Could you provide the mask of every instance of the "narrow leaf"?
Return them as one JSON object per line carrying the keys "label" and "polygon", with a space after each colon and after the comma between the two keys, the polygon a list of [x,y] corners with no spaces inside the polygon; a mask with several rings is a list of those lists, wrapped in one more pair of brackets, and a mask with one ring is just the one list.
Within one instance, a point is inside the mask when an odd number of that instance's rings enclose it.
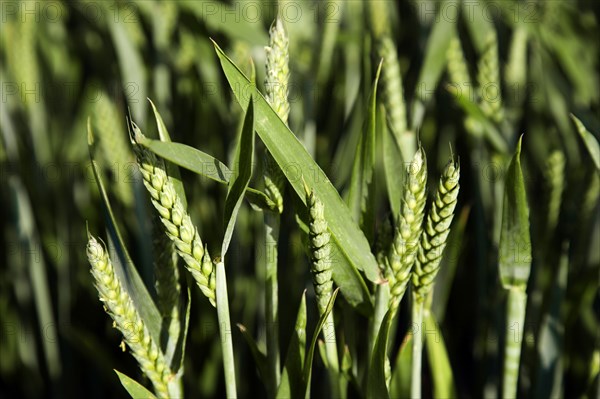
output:
{"label": "narrow leaf", "polygon": [[439,11],[429,37],[422,66],[420,72],[415,94],[416,100],[413,105],[413,109],[412,113],[413,117],[412,129],[416,131],[420,125],[424,112],[424,105],[430,102],[446,65],[446,52],[451,40],[454,36],[456,21],[454,18],[447,18],[441,13],[448,9],[449,0],[446,0],[440,4]]}
{"label": "narrow leaf", "polygon": [[249,103],[237,148],[234,163],[234,172],[231,179],[225,205],[224,225],[225,229],[221,252],[221,257],[225,256],[232,237],[236,219],[252,174],[252,167],[254,155],[254,110],[252,98]]}
{"label": "narrow leaf", "polygon": [[396,360],[392,375],[392,379],[390,383],[390,396],[393,398],[409,398],[411,393],[411,373],[412,351],[413,342],[412,338],[412,334],[407,334],[399,350]]}
{"label": "narrow leaf", "polygon": [[[88,118],[88,145],[91,164],[94,175],[103,203],[108,234],[109,242],[114,249],[111,259],[116,272],[133,301],[136,308],[155,342],[160,342],[161,322],[160,314],[155,304],[130,257],[123,240],[111,207],[109,198],[104,184],[102,179],[100,170],[94,158],[94,137],[91,125],[91,121]],[[169,363],[171,359],[166,359]]]}
{"label": "narrow leaf", "polygon": [[127,391],[132,399],[156,399],[156,396],[152,393],[146,388],[136,381],[124,374],[116,370],[114,370],[123,386]]}
{"label": "narrow leaf", "polygon": [[[383,148],[383,159],[386,183],[389,203],[395,220],[399,217],[401,209],[403,191],[403,176],[405,169],[401,151],[399,146],[393,135],[393,131],[384,124],[378,125],[381,129]],[[381,107],[379,114],[380,116],[380,123],[385,120],[385,113]]]}
{"label": "narrow leaf", "polygon": [[267,370],[267,360],[266,356],[258,347],[257,343],[244,325],[238,323],[237,326],[248,345],[252,354],[255,364],[259,372],[261,379],[265,385],[269,385],[267,379],[269,376]]}
{"label": "narrow leaf", "polygon": [[447,350],[440,328],[433,314],[429,309],[424,310],[424,329],[426,349],[433,382],[433,396],[437,398],[450,398],[457,397],[451,365],[449,361]]}
{"label": "narrow leaf", "polygon": [[304,396],[296,394],[302,392],[303,382],[303,374],[304,360],[306,348],[306,324],[307,320],[306,301],[306,289],[303,293],[296,319],[295,327],[289,344],[283,371],[281,376],[281,380],[276,397],[281,399],[288,398],[301,398]]}
{"label": "narrow leaf", "polygon": [[364,122],[362,136],[357,146],[354,160],[353,171],[351,176],[349,198],[349,207],[356,221],[360,223],[361,228],[368,240],[372,243],[374,237],[375,219],[375,207],[372,203],[374,198],[375,186],[375,182],[373,178],[375,163],[377,108],[376,95],[377,97],[377,87],[382,66],[382,62],[380,62],[372,88],[368,103],[367,115]]}
{"label": "narrow leaf", "polygon": [[[167,173],[185,209],[187,209],[187,200],[179,169],[175,164],[167,160],[165,163]],[[163,120],[153,102],[149,98],[148,100],[151,105],[157,125],[160,141],[169,143],[171,142],[171,138],[165,125]]]}
{"label": "narrow leaf", "polygon": [[525,290],[529,277],[532,257],[529,227],[529,211],[527,203],[525,187],[520,160],[522,135],[518,142],[516,151],[511,161],[506,174],[501,232],[499,246],[499,265],[501,281],[505,288],[519,288]]}
{"label": "narrow leaf", "polygon": [[[341,289],[349,303],[355,306],[365,302],[372,306],[371,298],[362,279],[355,269],[363,270],[369,280],[379,283],[381,278],[377,264],[371,252],[368,241],[360,229],[352,219],[350,212],[337,191],[322,170],[310,156],[302,144],[271,108],[260,93],[215,43],[215,47],[224,72],[235,95],[242,107],[249,101],[248,92],[252,93],[255,109],[255,127],[257,132],[299,197],[305,202],[302,177],[321,199],[325,206],[325,215],[333,238],[344,256],[348,259],[348,263],[342,262],[334,264],[334,280]],[[339,267],[348,265],[351,270],[343,275],[345,279],[340,279]]]}
{"label": "narrow leaf", "polygon": [[586,147],[595,165],[597,170],[600,171],[600,146],[597,140],[591,132],[585,127],[581,121],[572,114],[571,113],[571,117],[576,126],[578,132],[580,136],[583,140]]}
{"label": "narrow leaf", "polygon": [[331,298],[325,311],[320,317],[317,325],[313,334],[310,346],[305,359],[303,373],[303,380],[304,386],[300,396],[304,397],[306,392],[310,389],[310,383],[312,368],[312,364],[315,350],[319,335],[322,329],[326,322],[327,318],[333,309],[334,304],[338,293],[341,288],[337,288],[333,293]]}
{"label": "narrow leaf", "polygon": [[386,383],[385,369],[385,365],[388,360],[387,357],[387,350],[390,328],[393,317],[393,312],[388,310],[381,324],[373,352],[370,362],[367,385],[367,391],[366,396],[373,399],[386,398],[390,397]]}
{"label": "narrow leaf", "polygon": [[212,156],[185,144],[177,143],[169,143],[151,139],[143,136],[138,143],[147,148],[159,156],[182,167],[195,173],[213,180],[219,183],[226,184],[228,183],[232,174],[228,167]]}
{"label": "narrow leaf", "polygon": [[[172,163],[199,175],[206,177],[221,184],[228,184],[233,172],[225,165],[217,159],[212,156],[190,146],[181,143],[165,142],[144,137],[139,140],[139,144],[153,152],[162,158]],[[246,192],[246,197],[251,204],[261,209],[269,209],[273,208],[273,204],[263,192],[249,187]]]}

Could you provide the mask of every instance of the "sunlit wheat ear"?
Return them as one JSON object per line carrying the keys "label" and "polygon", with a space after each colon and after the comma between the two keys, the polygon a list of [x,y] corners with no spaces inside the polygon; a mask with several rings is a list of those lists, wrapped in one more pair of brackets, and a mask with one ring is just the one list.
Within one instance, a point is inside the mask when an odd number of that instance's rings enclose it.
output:
{"label": "sunlit wheat ear", "polygon": [[433,287],[433,281],[439,270],[440,263],[450,230],[450,226],[453,219],[459,191],[460,166],[450,159],[440,179],[437,191],[428,214],[425,229],[421,235],[417,258],[412,273],[413,295],[418,302],[423,302]]}
{"label": "sunlit wheat ear", "polygon": [[[266,72],[265,83],[266,97],[267,101],[276,112],[283,122],[287,125],[290,108],[288,97],[289,79],[290,81],[288,38],[281,20],[279,16],[272,25],[270,29],[270,37],[269,46],[265,48],[266,54]],[[267,197],[276,204],[276,209],[281,214],[283,210],[283,193],[285,186],[285,179],[283,173],[270,154],[266,153],[264,161],[265,165],[265,173],[264,180]]]}
{"label": "sunlit wheat ear", "polygon": [[411,163],[407,169],[407,176],[404,186],[404,193],[403,204],[388,257],[388,261],[393,273],[393,281],[391,281],[391,291],[390,306],[395,312],[409,284],[412,267],[415,261],[422,229],[426,199],[427,172],[426,155],[421,146],[415,154]]}
{"label": "sunlit wheat ear", "polygon": [[324,217],[324,206],[314,192],[305,185],[306,201],[309,213],[309,245],[312,277],[317,299],[319,314],[323,314],[326,309],[333,292],[330,234],[328,231],[328,225]]}
{"label": "sunlit wheat ear", "polygon": [[87,245],[86,252],[100,300],[103,302],[105,309],[114,321],[114,325],[123,335],[125,342],[138,362],[141,369],[152,383],[156,392],[159,397],[168,397],[168,384],[172,377],[172,373],[167,365],[163,354],[151,337],[147,328],[136,310],[130,297],[123,287],[116,274],[110,259],[103,245],[98,242],[94,237],[90,236]]}
{"label": "sunlit wheat ear", "polygon": [[211,263],[210,269],[204,266],[202,261],[205,251],[197,229],[183,205],[166,173],[164,161],[151,152],[137,144],[137,140],[141,139],[143,135],[137,126],[133,125],[134,135],[132,139],[140,171],[142,175],[144,184],[151,197],[151,201],[158,212],[160,219],[164,226],[167,236],[173,241],[176,251],[184,261],[186,268],[192,275],[203,294],[208,298],[212,305],[216,306],[215,297],[215,289],[209,285],[214,271]]}
{"label": "sunlit wheat ear", "polygon": [[486,43],[484,52],[478,64],[478,74],[477,78],[479,87],[480,97],[480,106],[485,115],[496,122],[500,122],[504,118],[504,114],[502,102],[500,79],[500,71],[498,55],[498,45],[496,33],[490,33],[486,39]]}

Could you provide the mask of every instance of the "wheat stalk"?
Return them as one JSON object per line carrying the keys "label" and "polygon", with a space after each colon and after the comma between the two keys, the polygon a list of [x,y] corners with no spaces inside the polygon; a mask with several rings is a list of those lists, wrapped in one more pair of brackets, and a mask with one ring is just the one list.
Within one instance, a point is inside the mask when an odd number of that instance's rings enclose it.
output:
{"label": "wheat stalk", "polygon": [[426,163],[426,156],[424,150],[420,147],[415,154],[411,163],[407,170],[407,178],[405,182],[403,204],[388,257],[388,261],[394,277],[390,282],[391,288],[390,309],[396,310],[406,290],[410,277],[412,267],[415,261],[422,229],[426,199],[427,168]]}
{"label": "wheat stalk", "polygon": [[[280,381],[280,363],[278,321],[278,283],[277,278],[278,244],[280,225],[280,215],[283,211],[283,195],[285,187],[285,178],[281,170],[269,152],[265,151],[264,158],[264,181],[266,194],[273,203],[278,214],[265,211],[266,275],[265,300],[266,304],[267,332],[267,355],[269,363],[270,381],[270,394],[274,396]],[[288,89],[290,76],[289,63],[289,41],[282,21],[278,16],[270,28],[270,37],[269,46],[265,47],[266,55],[266,75],[265,80],[266,100],[287,126],[290,109],[288,97]]]}
{"label": "wheat stalk", "polygon": [[413,294],[417,302],[423,302],[433,286],[433,281],[439,270],[440,263],[450,230],[450,226],[454,215],[459,189],[460,166],[451,159],[446,166],[440,179],[436,195],[428,215],[425,228],[421,238],[417,257],[412,275]]}
{"label": "wheat stalk", "polygon": [[169,397],[168,385],[173,375],[167,364],[161,351],[150,335],[148,330],[134,306],[132,299],[124,289],[116,274],[110,259],[103,245],[90,235],[86,249],[88,260],[91,266],[91,273],[94,278],[97,290],[106,310],[114,321],[114,325],[123,335],[124,339],[145,375],[150,379],[157,394],[161,397]]}
{"label": "wheat stalk", "polygon": [[131,138],[144,184],[151,197],[151,201],[158,212],[160,219],[164,226],[168,237],[173,241],[176,251],[184,261],[186,268],[192,275],[201,291],[209,300],[212,305],[216,306],[215,297],[214,270],[212,262],[203,262],[205,250],[197,229],[183,205],[166,173],[164,162],[151,152],[137,144],[144,136],[136,125],[132,123],[134,133]]}

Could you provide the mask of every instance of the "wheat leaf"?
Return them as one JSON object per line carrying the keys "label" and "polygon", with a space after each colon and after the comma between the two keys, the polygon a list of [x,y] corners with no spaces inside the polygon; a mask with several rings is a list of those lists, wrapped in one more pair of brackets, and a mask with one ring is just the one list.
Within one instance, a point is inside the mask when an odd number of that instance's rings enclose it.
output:
{"label": "wheat leaf", "polygon": [[116,370],[114,370],[123,386],[128,392],[132,399],[156,399],[156,396],[143,386],[139,383],[126,375]]}
{"label": "wheat leaf", "polygon": [[303,177],[308,185],[313,188],[325,205],[327,219],[332,236],[348,263],[338,261],[334,266],[334,279],[348,301],[352,306],[367,305],[372,308],[372,300],[363,280],[356,270],[363,270],[369,280],[377,283],[381,281],[380,273],[367,239],[359,228],[353,221],[349,210],[328,178],[311,157],[301,143],[271,108],[257,89],[251,86],[249,80],[215,43],[215,48],[221,62],[222,68],[239,103],[243,106],[250,100],[246,97],[249,89],[252,94],[255,108],[255,127],[258,134],[282,170],[299,197],[304,198]]}

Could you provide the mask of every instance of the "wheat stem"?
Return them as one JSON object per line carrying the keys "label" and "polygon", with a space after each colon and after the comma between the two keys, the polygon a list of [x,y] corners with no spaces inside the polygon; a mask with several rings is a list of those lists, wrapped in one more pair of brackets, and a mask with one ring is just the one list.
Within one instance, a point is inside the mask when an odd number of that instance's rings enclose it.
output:
{"label": "wheat stem", "polygon": [[148,330],[136,309],[131,298],[124,289],[116,274],[110,259],[103,245],[90,235],[86,249],[88,260],[91,266],[91,273],[94,278],[97,290],[106,310],[114,321],[114,326],[123,334],[124,340],[131,350],[144,374],[150,379],[158,396],[162,398],[170,397],[168,387],[170,380],[174,377],[166,362],[162,352],[151,337]]}
{"label": "wheat stem", "polygon": [[422,361],[423,339],[423,310],[424,306],[423,302],[414,300],[413,296],[412,313],[412,318],[413,340],[411,366],[411,398],[416,399],[421,399],[421,381]]}
{"label": "wheat stem", "polygon": [[205,251],[197,229],[183,205],[166,173],[164,162],[151,152],[136,143],[144,136],[136,125],[132,124],[134,132],[132,140],[140,171],[142,175],[144,184],[151,197],[151,201],[158,212],[161,221],[170,240],[174,243],[176,251],[184,261],[186,268],[192,275],[201,291],[209,300],[212,305],[216,307],[215,298],[214,268],[211,262],[202,262]]}

